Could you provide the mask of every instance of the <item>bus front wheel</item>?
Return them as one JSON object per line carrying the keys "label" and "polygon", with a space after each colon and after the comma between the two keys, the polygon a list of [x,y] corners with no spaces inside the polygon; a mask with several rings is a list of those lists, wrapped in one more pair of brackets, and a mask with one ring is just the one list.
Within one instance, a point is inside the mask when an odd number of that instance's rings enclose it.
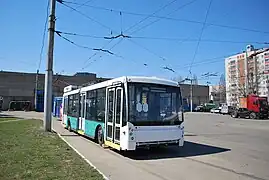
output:
{"label": "bus front wheel", "polygon": [[102,127],[100,126],[98,126],[96,135],[97,135],[96,139],[98,144],[101,146],[103,146],[104,142],[104,137],[102,136],[104,136]]}

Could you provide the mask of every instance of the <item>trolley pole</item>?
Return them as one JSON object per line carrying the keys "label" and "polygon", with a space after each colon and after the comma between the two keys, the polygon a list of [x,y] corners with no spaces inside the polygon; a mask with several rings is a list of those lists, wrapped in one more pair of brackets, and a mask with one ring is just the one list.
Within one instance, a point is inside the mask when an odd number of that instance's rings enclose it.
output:
{"label": "trolley pole", "polygon": [[47,131],[51,131],[51,127],[52,109],[52,86],[53,66],[53,59],[54,41],[55,21],[55,12],[56,0],[50,0],[50,8],[49,25],[48,46],[47,65],[45,77],[45,83],[44,110],[44,122],[43,120],[44,130]]}

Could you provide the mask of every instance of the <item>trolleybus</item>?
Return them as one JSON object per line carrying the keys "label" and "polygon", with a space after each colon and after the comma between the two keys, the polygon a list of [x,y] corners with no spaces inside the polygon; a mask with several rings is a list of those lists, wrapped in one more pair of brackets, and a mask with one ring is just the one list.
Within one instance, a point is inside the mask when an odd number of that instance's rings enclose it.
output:
{"label": "trolleybus", "polygon": [[181,92],[179,84],[173,81],[152,77],[142,77],[126,76],[83,87],[68,86],[64,88],[63,103],[63,126],[69,130],[74,131],[85,136],[95,139],[99,144],[109,146],[118,150],[135,150],[141,147],[147,147],[163,145],[168,146],[170,145],[183,146],[184,142],[184,119]]}

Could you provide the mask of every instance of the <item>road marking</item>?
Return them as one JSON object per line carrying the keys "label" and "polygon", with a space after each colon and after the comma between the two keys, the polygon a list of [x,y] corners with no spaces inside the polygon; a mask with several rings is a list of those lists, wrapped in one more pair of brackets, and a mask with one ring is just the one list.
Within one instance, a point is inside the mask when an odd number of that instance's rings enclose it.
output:
{"label": "road marking", "polygon": [[53,131],[57,133],[58,136],[70,147],[79,155],[83,158],[81,159],[83,159],[91,166],[101,174],[105,180],[109,180],[108,177],[107,177],[98,169],[97,168],[96,166],[95,166],[84,156],[74,147],[61,136],[61,134],[60,134],[54,130]]}

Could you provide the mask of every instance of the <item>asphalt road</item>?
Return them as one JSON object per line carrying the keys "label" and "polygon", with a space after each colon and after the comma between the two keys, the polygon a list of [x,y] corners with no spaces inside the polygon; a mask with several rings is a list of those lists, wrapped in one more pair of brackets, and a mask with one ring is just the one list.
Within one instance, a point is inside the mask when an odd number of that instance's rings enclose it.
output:
{"label": "asphalt road", "polygon": [[[134,153],[121,153],[111,150],[102,148],[90,141],[82,137],[71,134],[64,134],[68,132],[62,128],[56,120],[53,125],[60,132],[68,142],[72,144],[88,159],[107,176],[111,179],[130,179],[128,180],[136,179],[185,180],[203,180],[216,180],[251,179],[262,180],[269,179],[269,120],[232,119],[228,116],[213,114],[191,113],[185,113],[185,137],[186,141],[183,149],[175,148],[138,151]],[[10,115],[15,115],[21,117],[30,117],[41,118],[42,114],[33,113],[9,112]]]}

